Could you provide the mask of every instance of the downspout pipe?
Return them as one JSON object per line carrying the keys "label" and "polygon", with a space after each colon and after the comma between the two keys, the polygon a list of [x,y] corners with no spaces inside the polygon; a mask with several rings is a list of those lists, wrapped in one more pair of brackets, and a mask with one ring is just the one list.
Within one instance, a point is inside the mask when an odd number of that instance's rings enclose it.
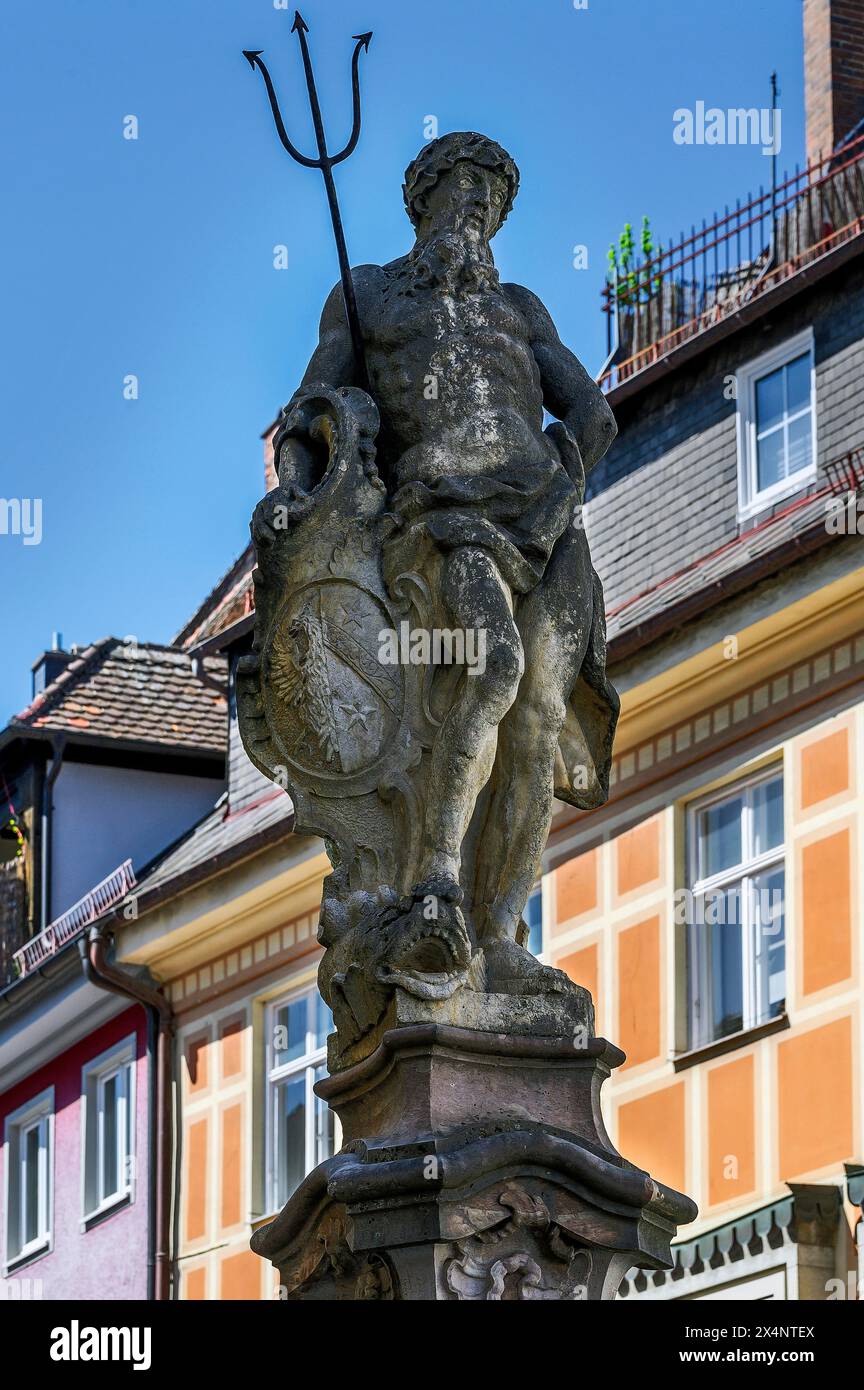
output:
{"label": "downspout pipe", "polygon": [[149,1146],[148,1277],[148,1297],[156,1301],[167,1301],[171,1298],[170,1227],[172,1154],[172,1090],[173,1080],[172,1051],[174,1020],[169,1002],[161,991],[131,972],[110,962],[108,958],[109,943],[102,923],[91,926],[78,942],[84,976],[96,987],[134,1000],[146,1009],[148,1021],[149,1100],[148,1109]]}
{"label": "downspout pipe", "polygon": [[52,754],[50,766],[43,778],[40,813],[41,821],[41,878],[40,883],[41,929],[44,930],[51,923],[51,891],[53,824],[53,791],[55,783],[61,769],[66,740],[65,734],[61,733],[53,738],[51,744]]}

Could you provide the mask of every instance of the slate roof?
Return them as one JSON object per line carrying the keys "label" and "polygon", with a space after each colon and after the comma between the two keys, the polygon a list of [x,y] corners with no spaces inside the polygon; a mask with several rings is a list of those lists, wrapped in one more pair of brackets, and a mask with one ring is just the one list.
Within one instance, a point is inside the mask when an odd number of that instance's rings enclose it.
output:
{"label": "slate roof", "polygon": [[827,500],[835,491],[835,487],[827,486],[790,504],[769,519],[709,552],[640,593],[628,598],[607,611],[607,638],[612,660],[617,659],[644,637],[647,628],[654,636],[660,620],[667,630],[702,608],[772,572],[832,539],[825,526]]}
{"label": "slate roof", "polygon": [[[58,676],[30,704],[10,721],[5,735],[59,731],[89,740],[133,742],[158,748],[224,755],[227,741],[227,700],[219,692],[194,675],[189,655],[175,648],[147,643],[134,644],[108,636],[77,652]],[[226,662],[221,658],[206,658],[203,671],[211,678],[227,683]]]}

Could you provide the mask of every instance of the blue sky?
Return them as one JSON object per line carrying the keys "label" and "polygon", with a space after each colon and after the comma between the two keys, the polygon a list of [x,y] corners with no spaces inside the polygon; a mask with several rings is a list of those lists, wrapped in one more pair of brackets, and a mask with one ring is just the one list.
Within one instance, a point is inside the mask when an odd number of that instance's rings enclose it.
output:
{"label": "blue sky", "polygon": [[[249,514],[264,488],[259,434],[293,392],[314,344],[320,306],[338,276],[321,177],[292,163],[278,144],[260,76],[241,57],[243,47],[264,50],[290,135],[311,154],[313,142],[291,10],[261,0],[6,0],[2,51],[3,325],[0,371],[0,497],[42,500],[42,543],[0,533],[0,584],[3,593],[0,722],[27,703],[31,662],[57,631],[80,645],[110,633],[167,642],[246,543]],[[435,115],[441,129],[479,129],[507,146],[522,170],[522,192],[494,248],[504,278],[530,285],[547,303],[565,340],[596,373],[606,349],[599,295],[609,240],[646,213],[663,241],[770,178],[770,163],[756,147],[678,146],[672,139],[674,109],[701,101],[723,108],[767,105],[771,68],[780,72],[784,168],[803,158],[801,0],[594,0],[578,11],[571,0],[306,0],[303,6],[331,147],[341,146],[349,131],[351,34],[374,30],[370,51],[361,60],[365,128],[354,156],[335,171],[352,261],[390,260],[411,245],[399,189],[404,168],[423,142],[425,117]],[[588,246],[588,269],[573,270],[573,246]],[[288,246],[288,269],[274,270],[273,247]],[[127,115],[138,117],[139,139],[122,138]],[[123,399],[128,374],[139,377],[138,400]]]}

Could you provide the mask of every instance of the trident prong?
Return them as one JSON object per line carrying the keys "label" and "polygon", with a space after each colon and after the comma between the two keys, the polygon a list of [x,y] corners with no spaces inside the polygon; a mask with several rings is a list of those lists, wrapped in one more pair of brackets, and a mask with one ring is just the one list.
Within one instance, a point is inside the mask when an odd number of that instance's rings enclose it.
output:
{"label": "trident prong", "polygon": [[285,129],[270,75],[260,56],[260,51],[249,51],[243,50],[243,54],[254,70],[256,66],[260,69],[264,80],[278,134],[281,142],[289,154],[298,162],[307,167],[321,168],[320,160],[309,158],[300,153],[290,140]]}
{"label": "trident prong", "polygon": [[322,116],[306,37],[308,27],[297,10],[292,28],[298,34],[318,151],[318,159],[306,157],[291,142],[285,129],[272,81],[261,56],[262,50],[244,50],[243,55],[254,69],[258,66],[264,80],[279,139],[290,156],[303,166],[322,170],[337,248],[345,309],[354,353],[358,383],[365,391],[370,389],[361,329],[332,169],[334,165],[348,158],[355,148],[360,135],[361,113],[359,82],[359,56],[361,49],[367,50],[373,33],[352,36],[356,41],[352,62],[353,122],[351,135],[345,147],[335,156],[328,155]]}
{"label": "trident prong", "polygon": [[340,153],[332,157],[330,165],[335,165],[348,158],[355,148],[359,138],[361,126],[361,111],[359,81],[359,55],[362,47],[368,53],[368,47],[372,37],[372,31],[365,34],[351,36],[357,41],[352,58],[353,123],[352,132],[348,142]]}

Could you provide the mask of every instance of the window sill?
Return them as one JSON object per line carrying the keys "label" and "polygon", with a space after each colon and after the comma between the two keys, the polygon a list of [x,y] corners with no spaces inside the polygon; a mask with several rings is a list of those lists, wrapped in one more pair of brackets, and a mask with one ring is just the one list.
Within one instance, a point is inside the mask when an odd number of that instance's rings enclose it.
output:
{"label": "window sill", "polygon": [[18,1271],[34,1263],[52,1251],[52,1239],[48,1237],[39,1246],[19,1253],[2,1266],[3,1277],[7,1278],[16,1275]]}
{"label": "window sill", "polygon": [[727,1036],[700,1047],[673,1057],[673,1065],[676,1072],[681,1071],[742,1047],[789,1028],[790,1024],[788,1016],[785,1012],[777,1017],[757,1026]]}
{"label": "window sill", "polygon": [[757,519],[770,513],[773,508],[799,494],[803,494],[808,488],[817,481],[818,469],[812,466],[793,475],[781,485],[776,485],[772,488],[756,494],[748,501],[739,505],[737,518],[740,525],[748,525]]}
{"label": "window sill", "polygon": [[87,1214],[81,1219],[80,1228],[82,1233],[86,1232],[93,1228],[109,1217],[125,1207],[131,1205],[132,1199],[131,1191],[126,1191],[106,1201],[102,1206]]}
{"label": "window sill", "polygon": [[252,1215],[249,1223],[253,1232],[262,1227],[269,1224],[276,1219],[282,1209],[278,1208],[271,1212],[260,1215]]}

